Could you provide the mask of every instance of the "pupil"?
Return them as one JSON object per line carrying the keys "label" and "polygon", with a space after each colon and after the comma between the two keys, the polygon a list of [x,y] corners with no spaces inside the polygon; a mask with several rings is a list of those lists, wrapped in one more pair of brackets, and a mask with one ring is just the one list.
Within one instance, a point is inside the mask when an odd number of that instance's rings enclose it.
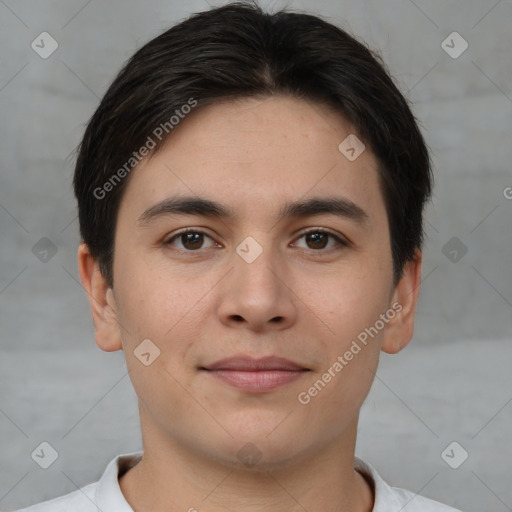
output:
{"label": "pupil", "polygon": [[[200,247],[202,244],[202,239],[200,238],[203,236],[199,233],[187,233],[183,235],[182,240],[184,246],[190,249],[194,249]],[[183,237],[185,237],[185,241],[183,241]],[[201,243],[196,243],[199,241]]]}
{"label": "pupil", "polygon": [[[314,247],[312,248],[323,248],[326,246],[327,236],[325,233],[313,233],[315,234],[311,234],[307,235],[308,239],[308,240],[312,240]],[[317,245],[320,240],[320,244],[319,246]]]}

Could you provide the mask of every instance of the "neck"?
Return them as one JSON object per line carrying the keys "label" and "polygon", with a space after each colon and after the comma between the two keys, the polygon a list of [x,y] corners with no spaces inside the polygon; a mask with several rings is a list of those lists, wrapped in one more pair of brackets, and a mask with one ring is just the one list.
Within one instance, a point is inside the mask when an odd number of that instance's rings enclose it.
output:
{"label": "neck", "polygon": [[327,448],[316,447],[285,462],[262,465],[241,469],[239,465],[222,463],[183,447],[183,443],[173,443],[161,433],[149,428],[143,428],[143,439],[144,453],[141,461],[120,478],[120,487],[128,503],[137,511],[172,512],[180,510],[192,512],[206,510],[213,512],[232,510],[239,512],[262,510],[269,512],[321,512],[371,512],[374,502],[373,491],[362,475],[354,471],[354,455],[357,418],[343,436],[329,444]]}

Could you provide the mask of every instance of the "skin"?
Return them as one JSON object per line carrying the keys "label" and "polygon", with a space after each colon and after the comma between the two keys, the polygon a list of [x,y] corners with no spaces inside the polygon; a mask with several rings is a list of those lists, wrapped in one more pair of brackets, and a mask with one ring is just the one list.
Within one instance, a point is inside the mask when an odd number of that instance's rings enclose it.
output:
{"label": "skin", "polygon": [[[420,284],[421,251],[405,266],[402,279],[394,285],[388,221],[378,179],[376,159],[369,147],[352,163],[337,148],[353,129],[346,119],[325,106],[283,96],[220,102],[195,110],[177,126],[163,149],[133,170],[120,205],[115,239],[114,288],[110,289],[85,244],[78,251],[79,272],[91,304],[97,343],[104,351],[124,350],[130,377],[138,397],[144,450],[142,461],[119,479],[122,492],[134,510],[171,511],[192,509],[214,511],[372,511],[374,501],[373,490],[354,468],[354,454],[359,410],[371,386],[381,350],[393,354],[407,345],[413,334],[414,315]],[[310,370],[295,380],[266,393],[248,393],[223,382],[198,368],[234,355],[285,357]],[[162,215],[144,224],[139,221],[142,212],[173,195],[200,196],[233,208],[234,218],[210,218],[197,215]],[[403,308],[306,406],[298,402],[298,393],[308,390],[349,347],[358,334],[373,324],[397,301]],[[352,201],[367,213],[364,222],[327,213],[308,217],[278,220],[278,211],[286,201],[337,196]],[[235,250],[248,235],[256,239],[263,251],[256,260],[248,264]],[[142,340],[150,338],[161,354],[147,367],[133,353]],[[262,457],[254,466],[246,467],[236,454],[248,442],[256,446]],[[348,242],[344,246],[331,237],[323,245],[302,234],[320,227]],[[178,230],[189,227],[206,233],[194,246],[179,236],[166,245]]]}

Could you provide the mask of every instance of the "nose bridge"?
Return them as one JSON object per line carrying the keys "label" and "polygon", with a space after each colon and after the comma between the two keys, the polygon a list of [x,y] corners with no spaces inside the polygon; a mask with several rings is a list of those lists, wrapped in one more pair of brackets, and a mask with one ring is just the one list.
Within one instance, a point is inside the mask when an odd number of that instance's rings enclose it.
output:
{"label": "nose bridge", "polygon": [[227,323],[244,321],[253,329],[262,330],[270,321],[274,324],[278,321],[280,326],[289,325],[294,319],[296,315],[295,306],[292,295],[280,275],[284,270],[282,263],[278,258],[278,251],[272,246],[271,237],[263,235],[246,236],[236,247],[233,262],[233,270],[229,273],[229,277],[224,286],[218,312],[222,322]]}
{"label": "nose bridge", "polygon": [[276,251],[271,245],[271,237],[262,235],[256,237],[248,236],[239,243],[235,250],[237,256],[234,260],[236,278],[241,283],[249,284],[256,287],[258,283],[269,285],[276,279],[275,272],[271,270],[277,266]]}

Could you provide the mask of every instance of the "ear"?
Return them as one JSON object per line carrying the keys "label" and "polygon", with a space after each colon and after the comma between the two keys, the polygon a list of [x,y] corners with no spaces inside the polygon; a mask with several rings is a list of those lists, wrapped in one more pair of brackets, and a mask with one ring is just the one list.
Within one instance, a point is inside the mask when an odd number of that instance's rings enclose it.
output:
{"label": "ear", "polygon": [[397,353],[407,345],[412,338],[414,330],[414,319],[421,281],[421,272],[422,252],[417,249],[413,260],[407,262],[404,267],[402,276],[395,289],[392,295],[391,306],[397,313],[388,323],[384,332],[382,347],[382,351],[391,354]]}
{"label": "ear", "polygon": [[78,268],[82,284],[87,293],[92,313],[95,330],[95,337],[97,345],[103,350],[109,352],[122,349],[122,345],[120,327],[117,318],[117,308],[113,292],[101,272],[97,263],[92,256],[87,245],[83,243],[78,247]]}

